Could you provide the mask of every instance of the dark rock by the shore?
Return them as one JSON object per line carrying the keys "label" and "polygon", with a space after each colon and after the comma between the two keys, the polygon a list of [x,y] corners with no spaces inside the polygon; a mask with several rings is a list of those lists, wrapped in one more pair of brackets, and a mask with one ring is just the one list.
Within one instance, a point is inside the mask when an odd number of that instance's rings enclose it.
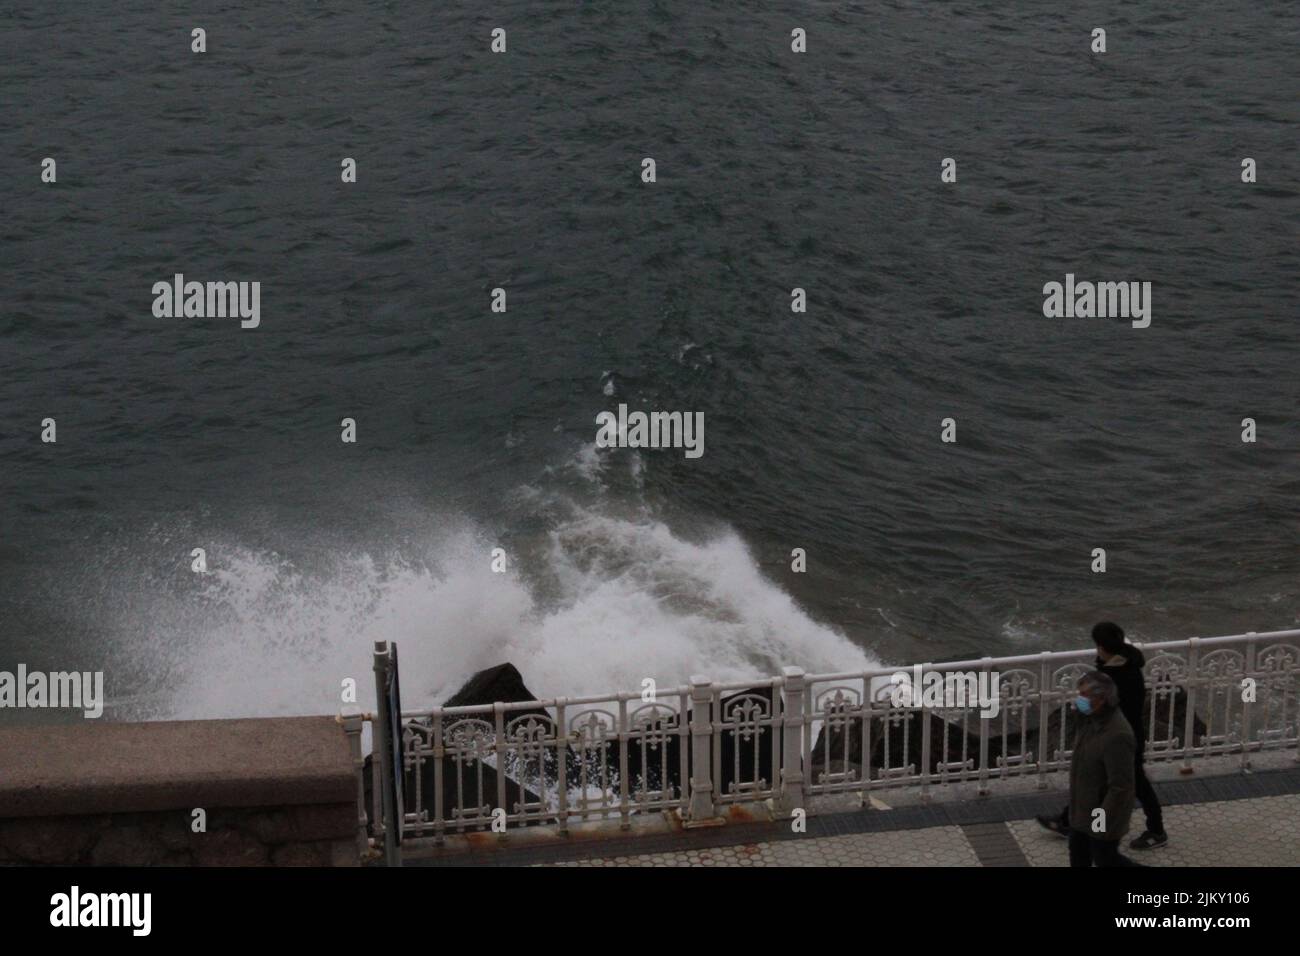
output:
{"label": "dark rock by the shore", "polygon": [[[490,765],[465,758],[459,771],[455,757],[441,757],[444,817],[451,819],[459,806],[468,815],[477,815],[476,810],[488,816],[498,802],[498,770]],[[452,707],[531,701],[537,698],[526,686],[518,669],[508,662],[474,674],[443,706]],[[434,757],[426,757],[420,762],[418,770],[423,808],[432,819],[437,785]],[[506,808],[512,814],[520,803],[538,803],[539,794],[516,782],[508,766],[504,781]],[[403,778],[403,800],[408,813],[416,808],[416,770],[408,767]],[[365,791],[367,812],[373,814],[372,789],[372,754],[365,757]],[[507,712],[506,723],[530,715],[551,719],[542,707]],[[493,716],[489,713],[484,719],[488,726],[483,732],[489,736],[493,733]],[[455,722],[444,720],[444,731]],[[432,731],[431,722],[421,722]]]}
{"label": "dark rock by the shore", "polygon": [[[678,796],[683,789],[681,724],[663,722],[660,739],[628,741],[628,786],[630,793],[669,791]],[[747,736],[725,733],[720,740],[720,765],[714,782],[717,795],[730,794],[758,779],[766,789],[774,786],[773,732],[780,741],[780,729],[764,726]],[[538,699],[527,687],[518,669],[508,662],[476,673],[443,704],[452,707],[528,701]],[[600,781],[617,791],[620,771],[618,743],[613,737],[603,760],[588,752],[584,769],[577,752],[566,743],[567,786],[578,787],[585,779],[588,784]],[[539,801],[539,761],[511,759],[504,768],[507,806],[512,813],[520,801]],[[470,813],[478,797],[478,779],[482,773],[483,804],[496,807],[498,769],[466,758],[460,772],[460,784]],[[721,699],[721,717],[734,722],[744,707],[756,708],[760,715],[772,714],[772,692],[770,687],[755,687],[728,694]],[[449,756],[442,758],[444,812],[449,815],[461,804],[455,759]],[[418,767],[424,809],[431,811],[436,783],[433,758],[425,758]],[[518,730],[528,725],[514,722],[532,715],[548,728],[552,718],[544,708],[508,711],[505,724]],[[555,785],[559,768],[553,746],[543,756],[540,776],[549,788]],[[403,796],[407,811],[415,810],[415,772],[408,769],[404,776]],[[367,755],[365,786],[368,811],[372,808],[372,757]],[[494,716],[485,713],[482,718],[485,738],[493,736]],[[467,718],[444,718],[443,733]],[[687,739],[687,779],[692,757]],[[689,727],[690,712],[681,717]]]}

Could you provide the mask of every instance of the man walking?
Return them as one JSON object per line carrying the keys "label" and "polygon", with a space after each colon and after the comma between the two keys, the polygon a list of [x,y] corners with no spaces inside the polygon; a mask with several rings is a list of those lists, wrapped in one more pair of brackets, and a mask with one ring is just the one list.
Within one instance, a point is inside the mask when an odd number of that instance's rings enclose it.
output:
{"label": "man walking", "polygon": [[[1146,661],[1140,649],[1126,642],[1123,629],[1111,622],[1101,622],[1092,628],[1092,637],[1098,649],[1095,667],[1114,681],[1119,695],[1119,709],[1128,722],[1135,736],[1134,786],[1136,799],[1141,803],[1146,823],[1145,831],[1129,844],[1133,850],[1146,850],[1161,847],[1167,844],[1160,803],[1143,767],[1145,740],[1143,721],[1146,698],[1146,688],[1142,670]],[[1067,807],[1058,817],[1038,816],[1037,821],[1047,829],[1062,836],[1068,836],[1070,827]]]}
{"label": "man walking", "polygon": [[1076,706],[1081,716],[1076,733],[1070,771],[1069,828],[1069,854],[1071,867],[1139,866],[1119,852],[1119,842],[1128,829],[1134,803],[1135,735],[1118,706],[1119,696],[1114,680],[1100,671],[1091,671],[1079,680]]}

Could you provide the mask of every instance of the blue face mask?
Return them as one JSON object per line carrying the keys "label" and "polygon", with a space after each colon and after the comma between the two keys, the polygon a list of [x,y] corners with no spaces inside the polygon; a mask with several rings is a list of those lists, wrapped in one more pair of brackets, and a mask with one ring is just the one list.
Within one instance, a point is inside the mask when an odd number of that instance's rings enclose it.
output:
{"label": "blue face mask", "polygon": [[1079,712],[1086,715],[1091,713],[1092,707],[1090,699],[1081,695],[1076,697],[1075,704],[1076,707]]}

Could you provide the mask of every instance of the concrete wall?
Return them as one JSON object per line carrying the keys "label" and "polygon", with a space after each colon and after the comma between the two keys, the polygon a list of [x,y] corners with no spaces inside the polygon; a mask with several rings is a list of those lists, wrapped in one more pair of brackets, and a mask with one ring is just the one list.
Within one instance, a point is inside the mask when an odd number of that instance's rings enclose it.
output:
{"label": "concrete wall", "polygon": [[[357,779],[344,730],[332,716],[118,724],[91,722],[59,726],[0,728],[0,864],[189,865],[357,865],[359,861]],[[206,832],[193,832],[194,809],[206,810]]]}

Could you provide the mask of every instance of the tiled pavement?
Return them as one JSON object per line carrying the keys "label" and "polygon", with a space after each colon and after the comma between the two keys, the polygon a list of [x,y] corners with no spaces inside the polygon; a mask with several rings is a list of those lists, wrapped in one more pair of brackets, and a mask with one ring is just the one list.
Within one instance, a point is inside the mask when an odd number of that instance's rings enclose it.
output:
{"label": "tiled pavement", "polygon": [[[1148,852],[1122,851],[1139,862],[1162,866],[1300,866],[1300,793],[1279,796],[1167,807],[1164,812],[1165,829],[1171,836],[1167,846]],[[1068,862],[1064,840],[1047,834],[1033,821],[1008,821],[1007,826],[1031,866],[1067,866]],[[1135,822],[1140,828],[1141,810],[1134,815]]]}
{"label": "tiled pavement", "polygon": [[919,831],[901,831],[756,843],[691,850],[681,850],[631,856],[589,858],[541,865],[581,866],[965,866],[980,865],[976,855],[959,827],[937,827]]}
{"label": "tiled pavement", "polygon": [[[1066,842],[1042,830],[1032,819],[1037,814],[1058,811],[1063,801],[1059,790],[1032,794],[817,815],[807,818],[807,833],[793,833],[788,822],[748,823],[710,829],[636,837],[620,837],[572,846],[551,846],[412,860],[406,865],[738,866],[1066,866]],[[1156,782],[1170,838],[1168,846],[1143,853],[1124,850],[1142,863],[1159,866],[1300,866],[1300,767],[1252,774]],[[1131,837],[1141,830],[1141,810],[1136,809]]]}
{"label": "tiled pavement", "polygon": [[[952,826],[753,843],[696,850],[683,850],[613,857],[605,856],[535,865],[604,866],[1068,866],[1066,841],[1043,831],[1033,819],[1001,823]],[[1127,850],[1126,854],[1149,866],[1300,866],[1300,793],[1283,796],[1169,807],[1164,819],[1172,840],[1163,848],[1143,853]]]}

